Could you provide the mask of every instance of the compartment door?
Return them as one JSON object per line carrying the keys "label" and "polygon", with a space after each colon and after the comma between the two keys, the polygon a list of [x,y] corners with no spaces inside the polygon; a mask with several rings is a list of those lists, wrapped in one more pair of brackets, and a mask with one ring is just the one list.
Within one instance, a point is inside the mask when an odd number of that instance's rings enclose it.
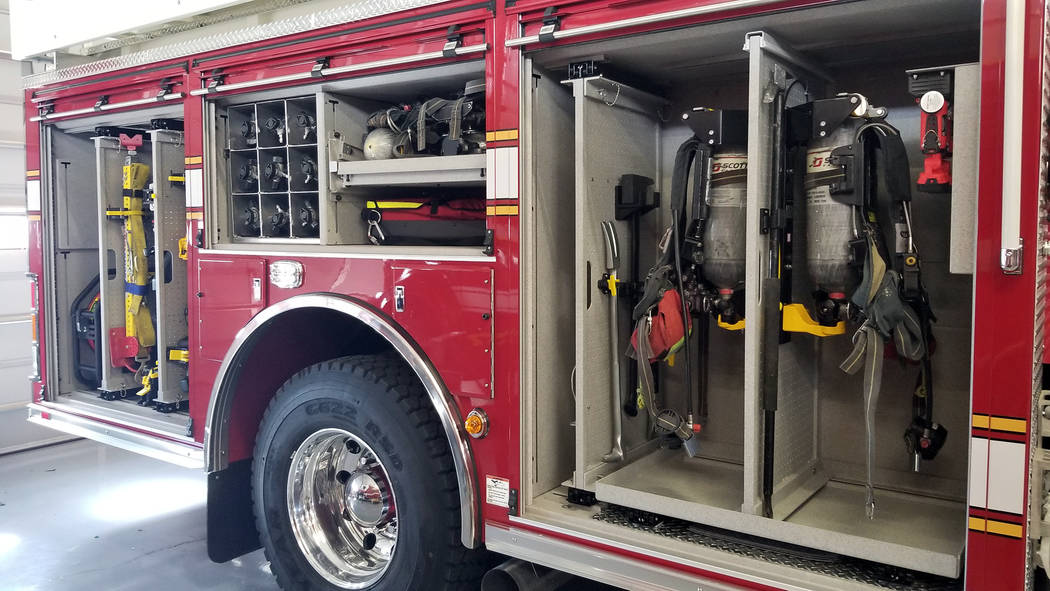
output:
{"label": "compartment door", "polygon": [[382,103],[368,104],[325,92],[318,92],[316,96],[317,145],[320,171],[318,181],[318,191],[320,223],[320,238],[322,244],[359,244],[368,243],[361,217],[363,199],[352,199],[349,190],[343,188],[343,182],[336,173],[339,161],[350,160],[351,145],[359,138],[364,138],[368,131],[366,122],[369,110],[381,108]]}
{"label": "compartment door", "polygon": [[185,182],[174,182],[166,178],[183,170],[185,159],[183,133],[178,131],[155,130],[151,132],[153,149],[154,201],[155,205],[154,226],[155,235],[156,303],[155,319],[157,331],[157,354],[160,361],[158,375],[158,401],[166,403],[175,402],[186,397],[179,384],[187,375],[187,366],[168,360],[168,349],[176,347],[181,340],[188,339],[186,307],[187,303],[187,278],[186,261],[179,258],[179,239],[186,236],[185,204]]}
{"label": "compartment door", "polygon": [[266,261],[259,259],[243,259],[225,260],[205,259],[198,262],[198,291],[197,298],[199,326],[199,353],[203,359],[221,362],[239,330],[256,314],[265,308],[267,300]]}
{"label": "compartment door", "polygon": [[[611,321],[612,299],[598,291],[596,286],[607,266],[601,221],[615,220],[615,188],[623,174],[636,174],[658,180],[659,124],[657,113],[662,100],[627,86],[602,78],[573,80],[576,129],[575,219],[576,223],[575,264],[575,340],[576,466],[574,474],[574,487],[591,490],[596,479],[609,471],[602,458],[612,447],[614,413],[620,413],[620,401],[614,400],[612,366],[615,355],[624,369],[628,360],[624,357],[629,331],[626,302],[619,302],[619,334],[613,334]],[[615,222],[623,261],[630,260],[625,246],[631,242],[627,222]]]}

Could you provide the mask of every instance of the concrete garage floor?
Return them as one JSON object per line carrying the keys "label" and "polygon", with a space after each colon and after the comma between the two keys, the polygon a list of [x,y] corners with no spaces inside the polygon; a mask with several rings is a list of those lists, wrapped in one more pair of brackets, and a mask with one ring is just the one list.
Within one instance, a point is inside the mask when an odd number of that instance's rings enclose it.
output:
{"label": "concrete garage floor", "polygon": [[[78,591],[102,589],[109,591],[183,591],[187,590],[244,591],[278,591],[261,550],[224,564],[214,564],[207,558],[205,536],[205,476],[201,471],[186,469],[89,441],[81,440],[28,451],[0,456],[0,591]],[[580,581],[567,584],[562,589],[596,591],[614,588]]]}

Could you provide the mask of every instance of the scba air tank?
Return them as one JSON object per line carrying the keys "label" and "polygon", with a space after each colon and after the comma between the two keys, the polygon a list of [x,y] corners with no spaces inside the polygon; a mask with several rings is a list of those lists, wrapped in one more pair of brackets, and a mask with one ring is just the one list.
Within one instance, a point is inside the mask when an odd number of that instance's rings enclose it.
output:
{"label": "scba air tank", "polygon": [[705,246],[703,271],[704,277],[724,294],[737,290],[743,285],[746,265],[746,197],[747,163],[746,150],[739,148],[723,148],[713,153],[708,202],[709,216],[706,224],[704,242]]}
{"label": "scba air tank", "polygon": [[817,289],[825,291],[834,299],[845,299],[854,287],[858,276],[851,265],[850,241],[854,239],[855,224],[853,206],[838,200],[831,192],[832,184],[842,182],[839,164],[832,156],[832,151],[836,148],[853,144],[857,127],[862,123],[859,119],[849,118],[839,127],[825,137],[814,137],[808,148],[805,181],[806,203],[805,211],[806,225],[805,247],[808,272]]}

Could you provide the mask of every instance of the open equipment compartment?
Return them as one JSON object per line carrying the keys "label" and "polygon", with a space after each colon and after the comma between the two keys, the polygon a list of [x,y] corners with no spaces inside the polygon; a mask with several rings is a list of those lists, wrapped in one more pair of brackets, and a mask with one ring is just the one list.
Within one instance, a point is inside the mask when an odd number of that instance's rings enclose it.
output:
{"label": "open equipment compartment", "polygon": [[[584,511],[590,533],[630,541],[634,534],[614,524],[623,508],[852,557],[948,578],[960,576],[966,536],[971,308],[978,79],[978,57],[980,3],[875,1],[747,18],[605,41],[541,49],[527,54],[524,75],[523,180],[524,402],[524,516],[543,521],[580,519],[581,503],[599,502]],[[913,417],[912,398],[919,366],[886,362],[874,426],[875,454],[871,472],[878,506],[873,520],[865,516],[866,445],[862,378],[839,370],[858,325],[854,320],[822,326],[806,262],[805,198],[795,193],[795,228],[785,231],[786,250],[771,250],[769,232],[779,227],[774,192],[782,168],[789,180],[806,175],[776,142],[777,92],[787,108],[855,92],[888,111],[884,121],[900,130],[909,166],[910,221],[921,252],[922,276],[937,321],[932,330],[938,346],[930,361],[936,392],[936,421],[950,433],[934,460],[918,462],[901,440]],[[644,420],[623,416],[624,461],[603,461],[615,438],[612,358],[620,361],[620,392],[635,392],[626,375],[630,320],[625,303],[617,314],[618,336],[612,334],[609,297],[598,288],[607,269],[601,221],[615,219],[614,191],[624,173],[650,177],[661,197],[659,210],[643,216],[640,228],[641,277],[650,266],[661,233],[670,223],[668,198],[675,150],[692,133],[679,117],[695,106],[747,110],[746,275],[743,306],[744,330],[726,331],[711,320],[707,383],[708,412],[700,434],[700,457],[694,459],[651,436]],[[922,192],[916,187],[926,156],[920,150],[920,111],[909,83],[910,71],[925,68],[948,72],[954,81],[954,169],[950,193]],[[677,367],[659,369],[661,404],[681,408],[687,394],[679,351]],[[628,225],[616,221],[622,262],[631,259]],[[775,394],[775,426],[766,439],[767,405]],[[947,14],[935,32],[923,27],[936,14]],[[773,268],[778,290],[760,289]],[[631,265],[622,263],[617,276],[623,281]]]}
{"label": "open equipment compartment", "polygon": [[[49,359],[57,361],[59,371],[50,373],[46,401],[75,407],[78,412],[124,422],[171,435],[184,436],[188,422],[187,342],[187,284],[184,258],[185,214],[184,148],[180,107],[165,107],[42,124],[43,154],[42,160],[45,273],[52,288],[46,292]],[[127,334],[126,296],[131,282],[142,299],[140,313],[149,316],[146,344]],[[124,169],[130,159],[137,167],[132,188],[124,188]],[[120,136],[142,138],[132,157]],[[132,283],[125,275],[129,264],[142,271]],[[129,230],[130,219],[140,220],[142,225]],[[135,247],[126,242],[128,234],[135,236]]]}
{"label": "open equipment compartment", "polygon": [[[211,243],[234,248],[278,241],[294,249],[296,244],[438,248],[481,247],[486,238],[484,129],[483,62],[471,61],[218,98],[207,102],[207,153],[220,156],[205,159],[211,186],[209,233]],[[443,117],[456,109],[463,114],[453,135]],[[405,234],[398,232],[403,219],[420,221]],[[424,126],[415,117],[425,107],[428,115]],[[423,149],[417,145],[418,129],[425,129]],[[397,121],[388,126],[384,116]]]}

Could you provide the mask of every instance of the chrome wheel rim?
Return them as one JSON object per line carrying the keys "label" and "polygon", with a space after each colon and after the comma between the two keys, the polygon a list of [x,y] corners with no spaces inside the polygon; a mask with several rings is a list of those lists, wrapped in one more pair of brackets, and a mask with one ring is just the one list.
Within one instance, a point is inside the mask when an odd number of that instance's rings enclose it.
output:
{"label": "chrome wheel rim", "polygon": [[356,436],[342,429],[326,428],[309,435],[294,453],[290,465],[287,489],[287,502],[292,528],[299,547],[313,568],[329,582],[343,589],[362,589],[379,580],[386,571],[394,555],[398,534],[398,525],[394,492],[386,469],[372,449]]}

